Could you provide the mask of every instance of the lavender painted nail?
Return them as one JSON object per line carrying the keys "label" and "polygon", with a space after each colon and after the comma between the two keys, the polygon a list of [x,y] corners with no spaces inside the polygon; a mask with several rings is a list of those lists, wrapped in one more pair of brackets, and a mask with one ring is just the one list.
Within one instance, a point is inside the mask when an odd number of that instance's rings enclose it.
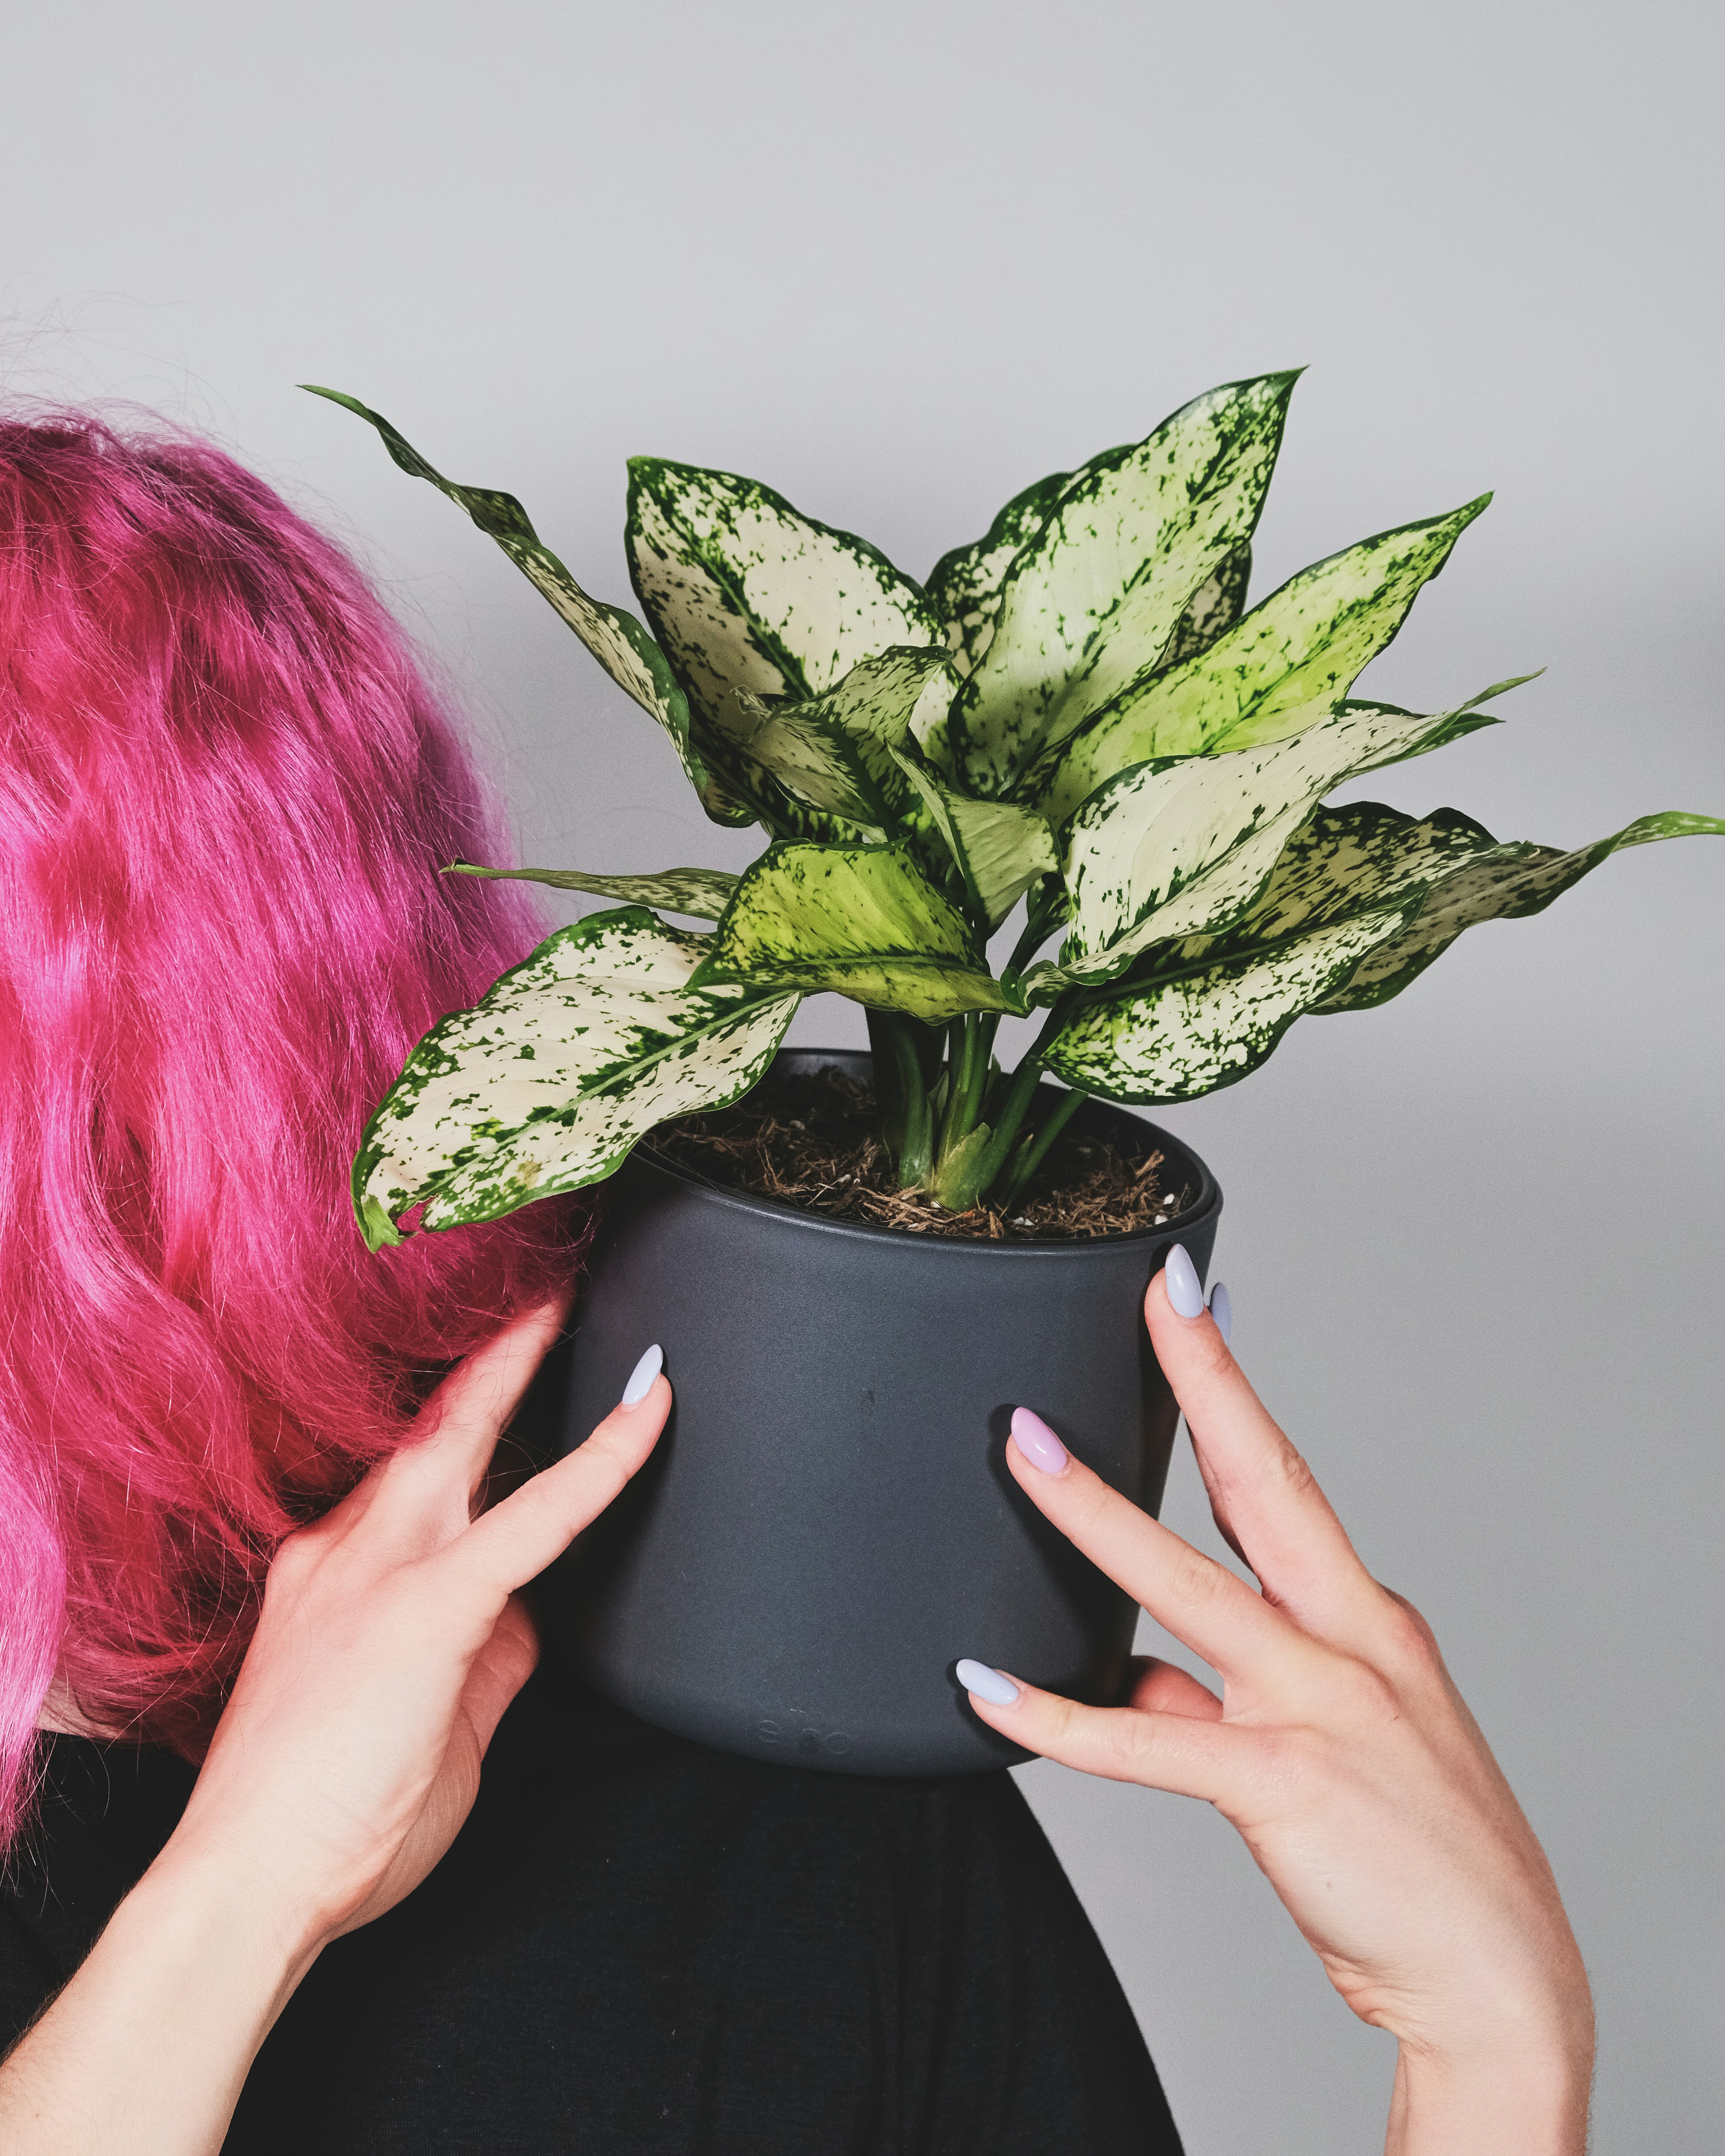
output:
{"label": "lavender painted nail", "polygon": [[1203,1290],[1195,1269],[1183,1246],[1177,1244],[1171,1246],[1165,1259],[1164,1270],[1165,1287],[1169,1303],[1177,1314],[1185,1319],[1197,1319],[1204,1309]]}
{"label": "lavender painted nail", "polygon": [[649,1391],[663,1367],[664,1358],[662,1348],[655,1343],[642,1355],[634,1368],[623,1391],[620,1404],[624,1408],[631,1408],[640,1403]]}
{"label": "lavender painted nail", "polygon": [[1233,1317],[1231,1298],[1224,1284],[1218,1281],[1211,1290],[1209,1302],[1209,1312],[1225,1345],[1230,1343]]}
{"label": "lavender painted nail", "polygon": [[1019,1697],[1019,1688],[999,1671],[980,1661],[967,1658],[957,1661],[955,1673],[968,1691],[984,1702],[999,1706],[1011,1705]]}
{"label": "lavender painted nail", "polygon": [[1011,1417],[1011,1435],[1019,1450],[1032,1465],[1045,1472],[1055,1475],[1063,1471],[1069,1463],[1069,1452],[1054,1431],[1029,1409],[1021,1406],[1015,1408]]}

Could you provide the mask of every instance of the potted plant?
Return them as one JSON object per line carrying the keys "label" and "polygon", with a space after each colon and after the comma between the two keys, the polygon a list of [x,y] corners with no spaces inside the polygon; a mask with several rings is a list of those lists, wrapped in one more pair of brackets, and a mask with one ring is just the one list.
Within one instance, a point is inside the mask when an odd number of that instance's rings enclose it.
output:
{"label": "potted plant", "polygon": [[[1183,407],[1147,439],[1029,486],[918,586],[865,542],[812,520],[753,480],[649,458],[631,462],[627,534],[631,581],[649,624],[584,593],[510,495],[449,483],[375,412],[329,390],[499,543],[664,733],[715,821],[764,827],[767,847],[740,876],[686,866],[647,876],[452,864],[459,873],[520,875],[621,901],[565,928],[422,1041],[367,1129],[353,1173],[354,1205],[371,1247],[496,1215],[619,1171],[566,1387],[562,1442],[579,1442],[649,1341],[663,1342],[678,1384],[676,1419],[649,1471],[547,1583],[555,1628],[599,1688],[662,1724],[731,1748],[850,1771],[952,1771],[1013,1756],[966,1711],[952,1665],[973,1653],[1070,1691],[1106,1690],[1129,1648],[1133,1612],[1024,1506],[999,1459],[1011,1405],[1029,1402],[1117,1486],[1157,1502],[1175,1421],[1137,1315],[1144,1284],[1175,1240],[1204,1268],[1221,1199],[1203,1163],[1121,1108],[1188,1100],[1245,1076],[1302,1014],[1359,1010],[1393,997],[1472,922],[1537,912],[1620,847],[1725,828],[1725,821],[1670,811],[1574,852],[1498,840],[1462,814],[1322,803],[1341,783],[1495,723],[1482,710],[1511,680],[1434,716],[1351,695],[1489,495],[1333,554],[1246,608],[1251,546],[1296,375],[1228,384]],[[874,1218],[826,1188],[811,1209],[702,1173],[685,1119],[824,1072],[873,1121]],[[1155,1156],[1159,1179],[1121,1233],[1058,1233],[1060,1165],[1082,1143],[1131,1182]],[[824,989],[866,1007],[871,1056],[780,1055],[799,997]],[[1004,1016],[1038,1021],[1009,1075],[992,1054]],[[1016,916],[1022,925],[998,971],[988,945]]]}

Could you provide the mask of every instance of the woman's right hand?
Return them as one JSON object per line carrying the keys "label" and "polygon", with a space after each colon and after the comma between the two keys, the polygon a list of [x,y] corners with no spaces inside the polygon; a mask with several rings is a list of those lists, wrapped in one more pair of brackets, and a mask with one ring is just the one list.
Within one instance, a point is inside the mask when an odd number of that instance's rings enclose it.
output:
{"label": "woman's right hand", "polygon": [[475,1518],[475,1509],[498,1437],[567,1313],[557,1303],[518,1320],[454,1370],[423,1413],[424,1428],[321,1521],[284,1542],[270,1570],[257,1628],[181,1823],[64,1989],[0,2066],[0,2144],[13,2156],[79,2156],[122,2148],[128,2156],[217,2156],[252,2059],[287,1998],[328,1940],[377,1916],[411,1891],[441,1857],[472,1805],[491,1732],[537,1658],[532,1624],[516,1594],[613,1500],[653,1450],[672,1401],[652,1349],[618,1406],[582,1446]]}
{"label": "woman's right hand", "polygon": [[413,1890],[446,1851],[476,1797],[481,1759],[499,1719],[537,1661],[533,1622],[516,1591],[544,1569],[615,1496],[646,1459],[664,1426],[673,1395],[649,1353],[629,1389],[649,1379],[641,1398],[616,1408],[582,1445],[475,1518],[473,1512],[500,1435],[567,1313],[558,1301],[520,1318],[453,1370],[422,1413],[425,1430],[379,1465],[344,1502],[281,1545],[270,1569],[257,1628],[182,1819],[160,1861],[215,1864],[259,1897],[307,1951],[377,1917]]}
{"label": "woman's right hand", "polygon": [[1233,1823],[1353,2012],[1396,2035],[1400,2050],[1388,2148],[1412,2156],[1579,2156],[1585,2143],[1593,2032],[1588,1981],[1548,1863],[1420,1615],[1368,1573],[1305,1462],[1259,1401],[1202,1300],[1195,1270],[1179,1250],[1151,1282],[1144,1309],[1158,1360],[1183,1409],[1219,1528],[1257,1576],[1256,1590],[1101,1481],[1032,1414],[1019,1409],[1006,1458],[1017,1482],[1055,1527],[1219,1674],[1220,1695],[1171,1663],[1148,1663],[1127,1707],[1083,1706],[968,1661],[958,1666],[978,1714],[1017,1743],[1083,1770],[1207,1799]]}

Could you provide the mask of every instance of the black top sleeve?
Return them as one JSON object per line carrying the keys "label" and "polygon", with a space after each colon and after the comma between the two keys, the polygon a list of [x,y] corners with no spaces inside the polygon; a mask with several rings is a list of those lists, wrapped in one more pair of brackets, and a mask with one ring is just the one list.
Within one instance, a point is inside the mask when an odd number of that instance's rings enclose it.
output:
{"label": "black top sleeve", "polygon": [[[294,1996],[253,2066],[225,2146],[227,2156],[420,2156],[444,2150],[503,2156],[1162,2156],[1179,2148],[1155,2073],[1116,1979],[1046,1840],[1007,1775],[891,1781],[824,1774],[737,1758],[650,1731],[543,1667],[499,1726],[474,1813],[437,1871],[397,1909],[325,1950]],[[189,1793],[193,1770],[162,1752],[54,1738],[40,1817],[0,1889],[0,2042],[10,2042],[86,1953],[109,1912],[170,1833]]]}

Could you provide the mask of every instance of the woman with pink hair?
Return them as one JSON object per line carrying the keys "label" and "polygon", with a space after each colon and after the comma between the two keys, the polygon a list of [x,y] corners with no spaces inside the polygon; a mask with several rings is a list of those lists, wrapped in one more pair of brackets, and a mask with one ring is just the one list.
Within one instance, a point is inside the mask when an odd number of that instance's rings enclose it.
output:
{"label": "woman with pink hair", "polygon": [[[453,857],[498,858],[496,824],[452,726],[354,567],[259,482],[210,447],[67,417],[0,426],[0,2142],[13,2156],[579,2149],[593,2156],[893,2156],[1178,2149],[1156,2075],[1096,1939],[1010,1779],[870,1781],[734,1759],[644,1728],[537,1657],[526,1588],[648,1456],[672,1401],[650,1343],[619,1406],[578,1451],[540,1473],[498,1471],[497,1441],[567,1312],[588,1219],[578,1200],[367,1256],[350,1214],[347,1171],[365,1118],[424,1030],[527,952],[541,925],[510,887],[439,875]],[[1025,1745],[1084,1768],[1204,1796],[1233,1818],[1351,2005],[1402,2041],[1391,2147],[1403,2153],[1581,2150],[1592,2031],[1585,1979],[1545,1861],[1415,1617],[1368,1577],[1174,1260],[1146,1304],[1223,1522],[1265,1583],[1262,1599],[1098,1485],[1022,1409],[1008,1459],[1034,1502],[1222,1671],[1224,1697],[1153,1664],[1125,1707],[1082,1710],[967,1663],[977,1711]]]}

